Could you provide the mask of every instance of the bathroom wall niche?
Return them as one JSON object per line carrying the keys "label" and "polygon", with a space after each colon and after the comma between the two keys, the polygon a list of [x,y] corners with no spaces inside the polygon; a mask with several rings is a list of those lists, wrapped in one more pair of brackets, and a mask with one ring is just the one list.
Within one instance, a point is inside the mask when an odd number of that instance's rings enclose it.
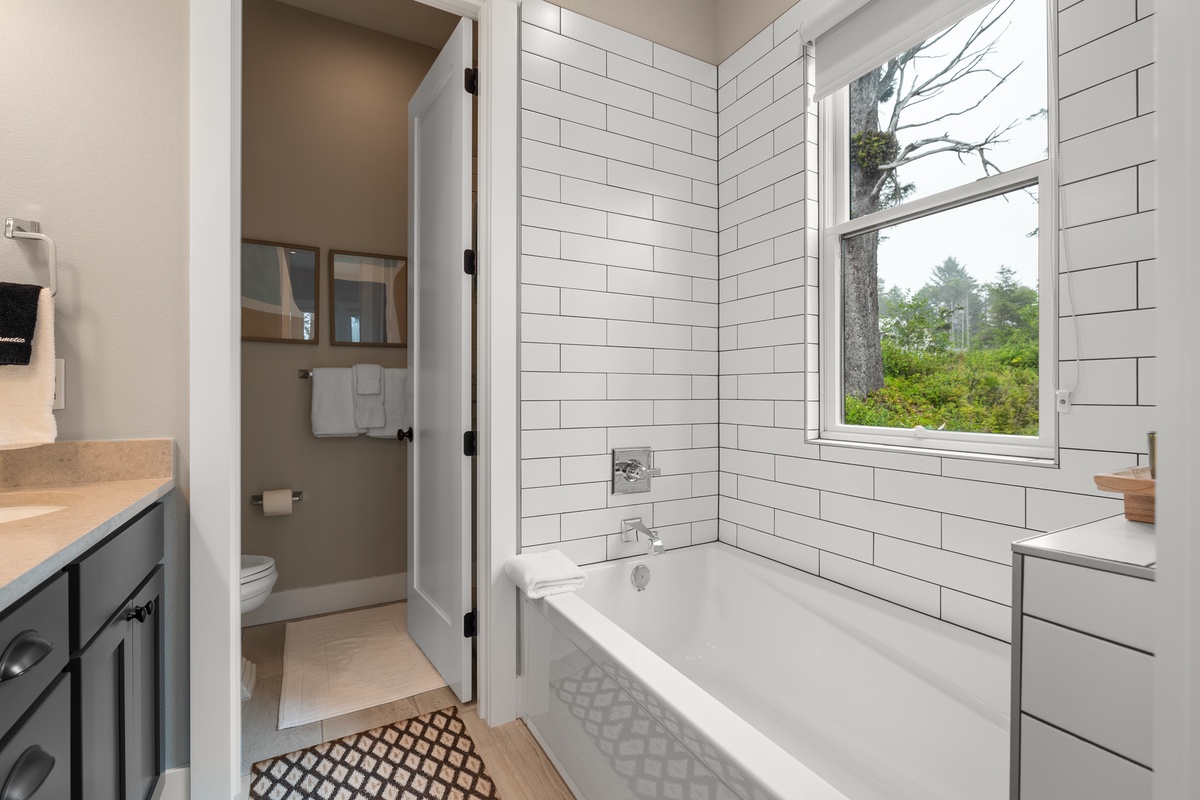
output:
{"label": "bathroom wall niche", "polygon": [[407,346],[407,259],[403,257],[339,251],[331,251],[329,255],[330,293],[332,344],[403,347]]}
{"label": "bathroom wall niche", "polygon": [[241,244],[242,305],[242,340],[247,341],[284,342],[316,344],[318,340],[319,248],[245,239]]}

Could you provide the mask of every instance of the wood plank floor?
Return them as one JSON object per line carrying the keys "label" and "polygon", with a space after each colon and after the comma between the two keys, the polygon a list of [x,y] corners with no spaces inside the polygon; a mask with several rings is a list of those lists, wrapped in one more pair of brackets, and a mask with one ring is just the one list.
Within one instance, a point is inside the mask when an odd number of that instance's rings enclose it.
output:
{"label": "wood plank floor", "polygon": [[573,795],[522,720],[518,720],[493,728],[487,726],[471,708],[460,713],[495,783],[501,800],[575,800]]}
{"label": "wood plank floor", "polygon": [[491,729],[477,714],[475,703],[459,704],[450,689],[442,688],[397,702],[281,732],[276,729],[282,675],[285,621],[243,629],[243,654],[258,665],[260,679],[253,698],[243,705],[243,776],[241,798],[249,798],[250,768],[254,762],[453,705],[457,708],[495,783],[501,800],[576,800],[522,720],[517,720]]}

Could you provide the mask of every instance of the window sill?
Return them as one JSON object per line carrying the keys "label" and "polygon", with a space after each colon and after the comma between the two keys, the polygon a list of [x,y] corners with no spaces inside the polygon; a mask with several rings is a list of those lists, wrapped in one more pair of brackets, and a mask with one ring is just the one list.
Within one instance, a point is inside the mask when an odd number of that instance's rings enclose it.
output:
{"label": "window sill", "polygon": [[938,458],[948,458],[1058,469],[1059,465],[1057,457],[1040,457],[1007,455],[981,452],[918,447],[896,444],[850,441],[839,439],[806,436],[805,444],[884,453],[897,453]]}

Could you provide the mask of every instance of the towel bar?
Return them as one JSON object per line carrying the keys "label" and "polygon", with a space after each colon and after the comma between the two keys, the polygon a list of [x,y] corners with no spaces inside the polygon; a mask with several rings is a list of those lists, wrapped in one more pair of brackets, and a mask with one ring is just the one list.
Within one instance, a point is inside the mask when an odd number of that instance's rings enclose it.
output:
{"label": "towel bar", "polygon": [[5,219],[4,236],[10,239],[33,239],[43,241],[47,244],[48,265],[50,274],[49,288],[53,297],[57,295],[57,279],[56,246],[50,238],[40,232],[40,222],[9,217]]}

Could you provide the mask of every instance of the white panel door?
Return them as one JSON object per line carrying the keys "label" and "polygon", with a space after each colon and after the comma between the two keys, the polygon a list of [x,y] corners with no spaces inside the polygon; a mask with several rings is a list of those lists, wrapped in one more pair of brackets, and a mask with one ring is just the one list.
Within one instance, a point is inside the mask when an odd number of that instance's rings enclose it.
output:
{"label": "white panel door", "polygon": [[472,97],[465,89],[464,74],[472,62],[472,21],[463,18],[409,104],[409,271],[410,368],[414,441],[409,445],[408,630],[463,703],[472,698],[471,639],[464,637],[464,617],[472,608],[471,559],[471,459],[464,455],[464,433],[471,430],[471,277],[464,272],[464,251],[472,247],[471,190]]}

